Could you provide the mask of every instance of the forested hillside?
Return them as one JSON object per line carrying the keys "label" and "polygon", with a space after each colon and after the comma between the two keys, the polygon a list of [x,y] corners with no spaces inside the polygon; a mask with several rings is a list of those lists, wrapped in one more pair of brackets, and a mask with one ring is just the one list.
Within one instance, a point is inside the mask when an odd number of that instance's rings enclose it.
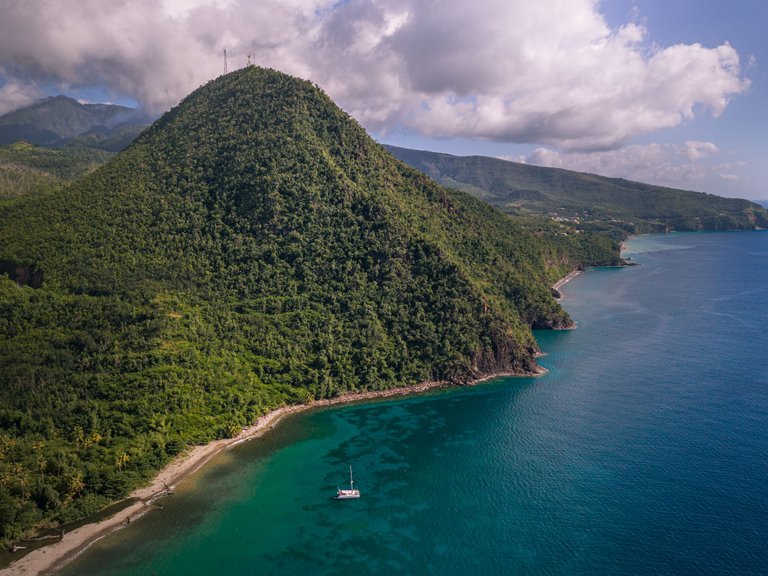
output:
{"label": "forested hillside", "polygon": [[12,144],[0,147],[0,201],[19,197],[35,191],[45,191],[66,181],[73,180],[96,169],[112,157],[112,153],[100,149],[71,146],[59,148],[48,148],[35,146],[27,142],[20,141]]}
{"label": "forested hillside", "polygon": [[532,214],[546,215],[572,223],[582,229],[616,231],[623,234],[678,231],[751,229],[768,227],[768,210],[758,204],[745,200],[719,197],[715,195],[650,185],[618,178],[612,178],[560,169],[535,166],[482,156],[458,156],[387,146],[390,152],[444,185],[470,193],[508,213],[521,215]]}
{"label": "forested hillside", "polygon": [[498,371],[532,374],[538,349],[530,328],[566,327],[571,321],[552,297],[549,285],[573,268],[592,263],[617,263],[617,246],[612,241],[539,221],[515,221],[470,196],[443,188],[391,156],[312,84],[272,71],[250,67],[219,78],[197,90],[103,167],[66,186],[0,203],[0,538],[12,538],[41,521],[64,522],[90,513],[146,480],[187,445],[233,435],[273,407],[360,390],[382,389],[436,378],[461,383]]}

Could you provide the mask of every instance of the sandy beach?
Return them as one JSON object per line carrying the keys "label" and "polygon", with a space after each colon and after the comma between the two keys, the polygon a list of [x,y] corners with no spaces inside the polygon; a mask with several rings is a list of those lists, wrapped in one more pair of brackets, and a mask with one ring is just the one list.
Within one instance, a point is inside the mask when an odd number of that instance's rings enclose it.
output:
{"label": "sandy beach", "polygon": [[[561,287],[563,286],[581,273],[581,270],[574,270],[568,274],[564,277],[559,280],[552,286],[553,290],[560,291]],[[562,298],[561,296],[558,300]]]}
{"label": "sandy beach", "polygon": [[[32,551],[15,561],[7,568],[0,570],[0,576],[29,576],[52,573],[66,565],[95,542],[121,528],[150,510],[157,499],[167,496],[181,480],[197,471],[216,455],[241,443],[260,436],[271,429],[285,416],[319,407],[422,393],[428,390],[453,385],[442,381],[428,381],[413,385],[384,390],[346,394],[334,398],[315,401],[307,404],[285,406],[274,410],[262,416],[252,425],[233,438],[214,441],[208,444],[193,447],[166,466],[148,486],[133,491],[127,499],[135,499],[134,503],[106,519],[85,525],[66,533],[62,539],[41,548]],[[510,373],[497,373],[484,376],[473,381],[471,385],[501,376],[517,376]]]}
{"label": "sandy beach", "polygon": [[[216,455],[241,443],[260,436],[272,428],[287,415],[319,407],[383,398],[416,394],[429,390],[453,385],[443,381],[428,381],[412,385],[384,390],[345,394],[334,398],[315,401],[305,404],[280,407],[262,416],[252,425],[233,438],[214,441],[208,444],[193,447],[166,466],[154,479],[150,485],[133,491],[127,499],[135,502],[106,519],[82,526],[66,533],[62,539],[28,553],[0,571],[0,576],[29,576],[53,573],[75,558],[95,542],[128,524],[150,510],[157,499],[168,495],[181,480],[197,471]],[[489,374],[472,381],[469,386],[502,376],[532,376],[544,374],[547,370],[541,369],[536,375],[523,375],[508,373]],[[574,270],[552,286],[557,290],[581,272]]]}

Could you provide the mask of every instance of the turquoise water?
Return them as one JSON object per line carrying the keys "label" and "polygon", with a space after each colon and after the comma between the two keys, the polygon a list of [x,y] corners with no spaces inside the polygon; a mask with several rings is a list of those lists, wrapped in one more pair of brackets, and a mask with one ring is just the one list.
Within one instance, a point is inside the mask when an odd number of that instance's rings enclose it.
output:
{"label": "turquoise water", "polygon": [[[627,248],[638,267],[590,270],[566,285],[564,305],[579,324],[575,331],[537,333],[549,373],[539,379],[501,379],[479,386],[416,397],[328,409],[295,416],[279,425],[273,434],[238,447],[180,487],[164,506],[96,545],[64,570],[64,574],[122,575],[401,574],[674,575],[768,574],[768,233],[653,235],[632,240]],[[338,483],[344,485],[351,462],[362,499],[339,502],[331,499]]]}

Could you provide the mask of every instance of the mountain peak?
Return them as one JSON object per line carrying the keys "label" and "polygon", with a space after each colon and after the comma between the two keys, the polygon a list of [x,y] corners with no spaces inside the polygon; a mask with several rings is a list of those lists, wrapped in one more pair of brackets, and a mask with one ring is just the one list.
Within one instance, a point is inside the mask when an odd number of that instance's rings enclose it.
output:
{"label": "mountain peak", "polygon": [[146,134],[146,138],[151,138],[159,131],[175,131],[192,130],[219,137],[221,146],[232,140],[244,141],[257,134],[264,136],[271,132],[275,137],[282,136],[298,137],[307,136],[307,131],[320,126],[336,123],[353,124],[362,137],[365,132],[352,118],[345,114],[317,87],[311,83],[271,69],[254,66],[249,66],[215,79],[193,92],[177,106],[163,116]]}
{"label": "mountain peak", "polygon": [[0,116],[0,145],[8,144],[21,140],[43,146],[60,146],[94,129],[101,129],[110,132],[120,129],[120,125],[125,123],[145,124],[149,121],[139,112],[123,106],[108,104],[83,104],[68,96],[58,95],[45,98],[31,105]]}

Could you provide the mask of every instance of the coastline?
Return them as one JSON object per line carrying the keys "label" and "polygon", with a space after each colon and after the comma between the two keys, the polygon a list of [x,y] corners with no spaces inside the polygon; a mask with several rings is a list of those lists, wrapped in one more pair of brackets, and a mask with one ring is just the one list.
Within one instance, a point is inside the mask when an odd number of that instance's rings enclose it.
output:
{"label": "coastline", "polygon": [[[235,437],[192,447],[172,461],[158,473],[148,486],[135,490],[121,502],[136,501],[107,518],[81,526],[65,534],[63,538],[53,543],[31,551],[0,570],[0,576],[27,576],[52,574],[76,558],[97,541],[126,526],[133,520],[152,510],[154,502],[160,498],[170,495],[177,484],[196,472],[217,455],[242,443],[262,436],[288,415],[322,407],[417,394],[436,389],[459,386],[446,381],[426,381],[420,383],[383,390],[349,393],[334,398],[318,400],[305,404],[282,406],[259,417],[254,424],[244,429]],[[547,370],[540,367],[535,374],[519,374],[508,372],[491,373],[479,377],[466,384],[470,386],[501,377],[535,377],[546,374]],[[579,274],[581,270],[573,270],[554,284],[551,288],[558,293],[560,288]],[[562,295],[555,297],[560,300]]]}
{"label": "coastline", "polygon": [[558,296],[556,296],[557,301],[558,300],[562,299],[562,294],[560,294],[560,290],[563,286],[581,273],[581,270],[576,269],[572,271],[552,285],[552,289],[558,293]]}
{"label": "coastline", "polygon": [[[65,566],[99,540],[126,526],[133,520],[152,510],[156,500],[171,494],[175,486],[184,479],[196,472],[217,455],[242,443],[264,435],[286,416],[316,408],[392,397],[413,395],[436,389],[459,386],[446,381],[426,381],[416,384],[383,390],[349,393],[334,398],[318,400],[305,404],[284,406],[271,411],[258,418],[254,424],[242,430],[236,437],[214,441],[204,445],[194,446],[172,461],[158,473],[148,486],[134,490],[123,502],[135,500],[132,504],[105,519],[84,525],[64,534],[63,538],[53,543],[31,551],[0,571],[0,576],[29,576],[41,574],[51,574]],[[547,372],[541,368],[536,374],[520,374],[502,372],[483,375],[466,385],[474,385],[500,377],[537,377]]]}

